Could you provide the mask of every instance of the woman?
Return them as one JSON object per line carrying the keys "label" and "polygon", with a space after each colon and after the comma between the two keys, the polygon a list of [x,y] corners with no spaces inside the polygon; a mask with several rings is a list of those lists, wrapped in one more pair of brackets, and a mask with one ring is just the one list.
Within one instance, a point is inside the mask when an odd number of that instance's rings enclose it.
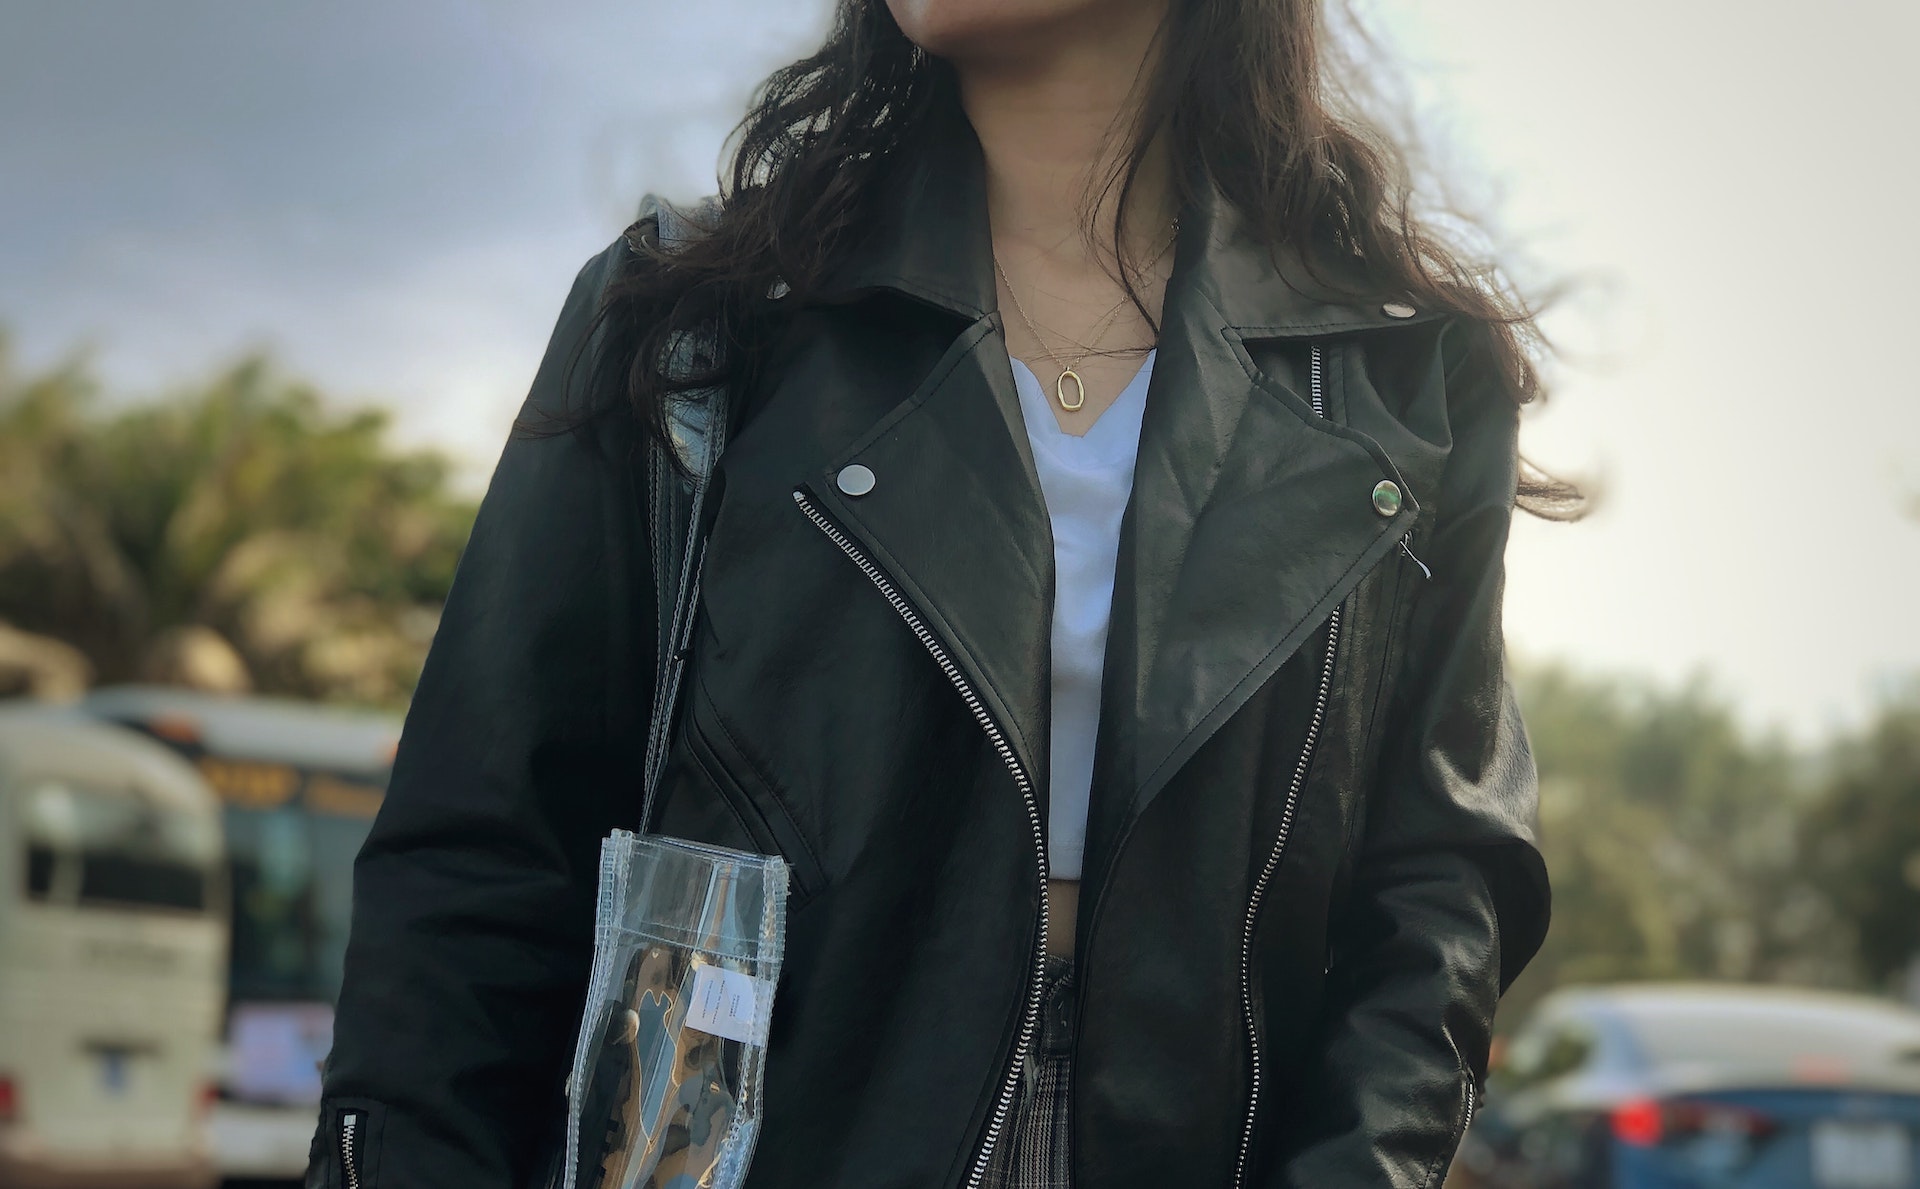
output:
{"label": "woman", "polygon": [[[734,396],[684,700],[652,830],[787,857],[795,876],[752,1187],[1437,1185],[1471,1112],[1497,998],[1539,946],[1549,891],[1532,835],[1534,771],[1501,665],[1502,550],[1519,483],[1516,414],[1532,388],[1523,316],[1409,218],[1394,153],[1330,109],[1313,0],[843,0],[827,46],[771,79],[746,122],[723,205],[691,242],[667,249],[643,223],[582,272],[487,497],[410,714],[387,801],[359,863],[354,927],[312,1176],[323,1186],[519,1186],[549,1176],[588,965],[598,842],[636,821],[654,658],[652,583],[639,458],[676,392],[725,382]],[[682,335],[718,334],[719,356],[692,375],[669,366]]]}

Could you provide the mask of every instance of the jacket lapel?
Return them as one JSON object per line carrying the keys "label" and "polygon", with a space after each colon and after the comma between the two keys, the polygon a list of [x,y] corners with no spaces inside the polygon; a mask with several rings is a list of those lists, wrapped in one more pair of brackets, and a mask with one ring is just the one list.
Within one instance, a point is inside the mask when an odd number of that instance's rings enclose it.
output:
{"label": "jacket lapel", "polygon": [[[1051,530],[999,322],[983,164],[978,142],[957,103],[937,108],[925,133],[888,173],[861,232],[817,294],[825,302],[855,301],[878,291],[899,294],[954,316],[958,335],[912,392],[805,482],[807,493],[839,523],[901,593],[1001,729],[1044,800],[1049,722],[1050,620],[1054,583]],[[838,474],[855,463],[874,474],[873,489],[857,497],[840,489]]]}
{"label": "jacket lapel", "polygon": [[[805,484],[806,492],[855,542],[902,596],[993,717],[1044,799],[1049,721],[1050,623],[1054,577],[1051,531],[1002,338],[995,320],[985,317],[965,331],[918,389]],[[872,488],[856,496],[843,489],[838,475],[857,464],[873,473]]]}
{"label": "jacket lapel", "polygon": [[1384,518],[1372,508],[1372,489],[1382,478],[1404,483],[1385,452],[1368,438],[1313,412],[1312,392],[1291,390],[1259,372],[1243,345],[1248,338],[1312,338],[1373,328],[1385,320],[1370,312],[1330,306],[1314,297],[1307,277],[1285,278],[1269,254],[1248,242],[1229,208],[1215,198],[1189,214],[1164,304],[1162,336],[1143,427],[1131,501],[1123,523],[1105,671],[1085,878],[1096,882],[1124,834],[1183,764],[1330,616],[1343,598],[1404,537],[1419,513],[1412,493],[1399,516]]}
{"label": "jacket lapel", "polygon": [[[1278,260],[1249,237],[1228,204],[1203,182],[1183,219],[1120,549],[1106,659],[1085,879],[1183,764],[1303,643],[1414,524],[1419,506],[1410,490],[1402,513],[1384,518],[1372,508],[1372,488],[1383,478],[1406,484],[1377,441],[1313,412],[1311,398],[1258,372],[1243,344],[1254,339],[1322,339],[1412,321],[1333,301],[1296,261]],[[978,143],[961,118],[944,126],[895,170],[874,222],[820,295],[829,300],[889,289],[968,320],[965,329],[917,389],[804,484],[808,493],[896,587],[1005,732],[1043,799],[1046,791],[1053,569],[1051,530],[1000,331]],[[874,472],[873,489],[853,496],[836,482],[841,469],[856,462]]]}

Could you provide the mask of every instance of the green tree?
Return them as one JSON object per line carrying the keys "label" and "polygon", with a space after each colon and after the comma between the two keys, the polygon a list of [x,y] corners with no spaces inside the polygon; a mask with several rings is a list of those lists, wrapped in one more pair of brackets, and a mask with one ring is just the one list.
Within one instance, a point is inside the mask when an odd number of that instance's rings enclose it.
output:
{"label": "green tree", "polygon": [[1920,955],[1920,687],[1889,703],[1872,725],[1836,749],[1832,771],[1821,800],[1807,821],[1806,834],[1813,842],[1819,880],[1842,914],[1853,936],[1860,973],[1869,984],[1884,988],[1896,984]]}
{"label": "green tree", "polygon": [[1830,901],[1813,877],[1801,825],[1818,791],[1804,764],[1779,740],[1753,738],[1742,730],[1729,709],[1698,684],[1668,693],[1640,684],[1584,678],[1559,667],[1524,673],[1519,686],[1542,780],[1541,840],[1554,886],[1553,922],[1548,939],[1514,996],[1526,1001],[1553,984],[1631,978],[1699,978],[1835,984],[1847,981],[1852,965]]}
{"label": "green tree", "polygon": [[389,415],[379,410],[334,411],[313,389],[282,377],[262,358],[241,362],[205,385],[145,403],[103,402],[89,371],[77,364],[23,376],[0,339],[0,620],[78,647],[100,682],[159,679],[378,704],[403,702],[413,683],[473,517],[473,505],[449,490],[450,463],[438,453],[395,449],[388,439]]}

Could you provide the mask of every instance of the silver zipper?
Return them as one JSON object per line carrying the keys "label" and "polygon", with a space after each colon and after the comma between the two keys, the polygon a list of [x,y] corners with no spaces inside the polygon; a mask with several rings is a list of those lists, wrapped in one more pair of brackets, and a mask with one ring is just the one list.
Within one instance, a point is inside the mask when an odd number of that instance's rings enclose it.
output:
{"label": "silver zipper", "polygon": [[[1260,1033],[1253,1003],[1251,965],[1255,930],[1261,905],[1286,846],[1303,786],[1329,707],[1335,662],[1341,631],[1341,608],[1336,607],[1328,620],[1328,641],[1317,690],[1315,704],[1304,743],[1290,781],[1274,843],[1251,893],[1244,921],[1239,969],[1242,1008],[1251,1061],[1250,1090],[1233,1180],[1234,1189],[1242,1189],[1257,1116],[1261,1085],[1261,1054]],[[1311,403],[1316,416],[1324,416],[1324,349],[1316,344],[1311,351]]]}
{"label": "silver zipper", "polygon": [[1427,580],[1431,581],[1433,577],[1431,569],[1412,551],[1407,538],[1403,537],[1398,546],[1414,564],[1420,569]]}
{"label": "silver zipper", "polygon": [[342,1114],[340,1121],[340,1142],[344,1189],[360,1189],[360,1179],[356,1154],[356,1136],[360,1115],[356,1112],[347,1112]]}
{"label": "silver zipper", "polygon": [[[1472,1123],[1476,1099],[1476,1084],[1469,1074],[1463,1082],[1464,1104],[1464,1112],[1460,1127],[1454,1138],[1452,1150],[1447,1154],[1445,1165],[1449,1169],[1456,1158]],[[1436,1168],[1437,1172],[1444,1173],[1445,1168]]]}
{"label": "silver zipper", "polygon": [[992,1154],[1003,1135],[1021,1074],[1030,1055],[1042,1005],[1049,922],[1045,890],[1048,866],[1044,829],[1033,785],[1008,741],[965,676],[910,603],[875,564],[799,490],[792,497],[804,514],[864,573],[913,632],[961,696],[1009,770],[1021,794],[1028,815],[1042,891],[1034,951],[1030,959],[1028,995],[1013,1056],[980,1149],[967,1180],[968,1189],[981,1189]]}

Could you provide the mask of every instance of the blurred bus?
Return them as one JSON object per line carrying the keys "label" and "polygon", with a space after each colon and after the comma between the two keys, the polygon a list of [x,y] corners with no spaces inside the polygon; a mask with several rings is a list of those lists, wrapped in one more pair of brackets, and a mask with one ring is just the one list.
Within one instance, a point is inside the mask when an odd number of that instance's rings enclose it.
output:
{"label": "blurred bus", "polygon": [[77,714],[29,704],[0,703],[0,1184],[13,1189],[76,1185],[138,1189],[202,1189],[217,1180],[204,1126],[225,990],[226,907],[219,804],[192,768],[161,747]]}
{"label": "blurred bus", "polygon": [[350,916],[352,864],[383,796],[400,727],[399,717],[279,699],[210,695],[163,687],[122,686],[98,689],[81,701],[84,711],[163,741],[193,763],[223,803],[232,897],[230,986],[219,1094],[211,1119],[212,1144],[223,1175],[236,1180],[298,1178],[304,1173],[321,1088],[317,1066],[329,1048]]}

